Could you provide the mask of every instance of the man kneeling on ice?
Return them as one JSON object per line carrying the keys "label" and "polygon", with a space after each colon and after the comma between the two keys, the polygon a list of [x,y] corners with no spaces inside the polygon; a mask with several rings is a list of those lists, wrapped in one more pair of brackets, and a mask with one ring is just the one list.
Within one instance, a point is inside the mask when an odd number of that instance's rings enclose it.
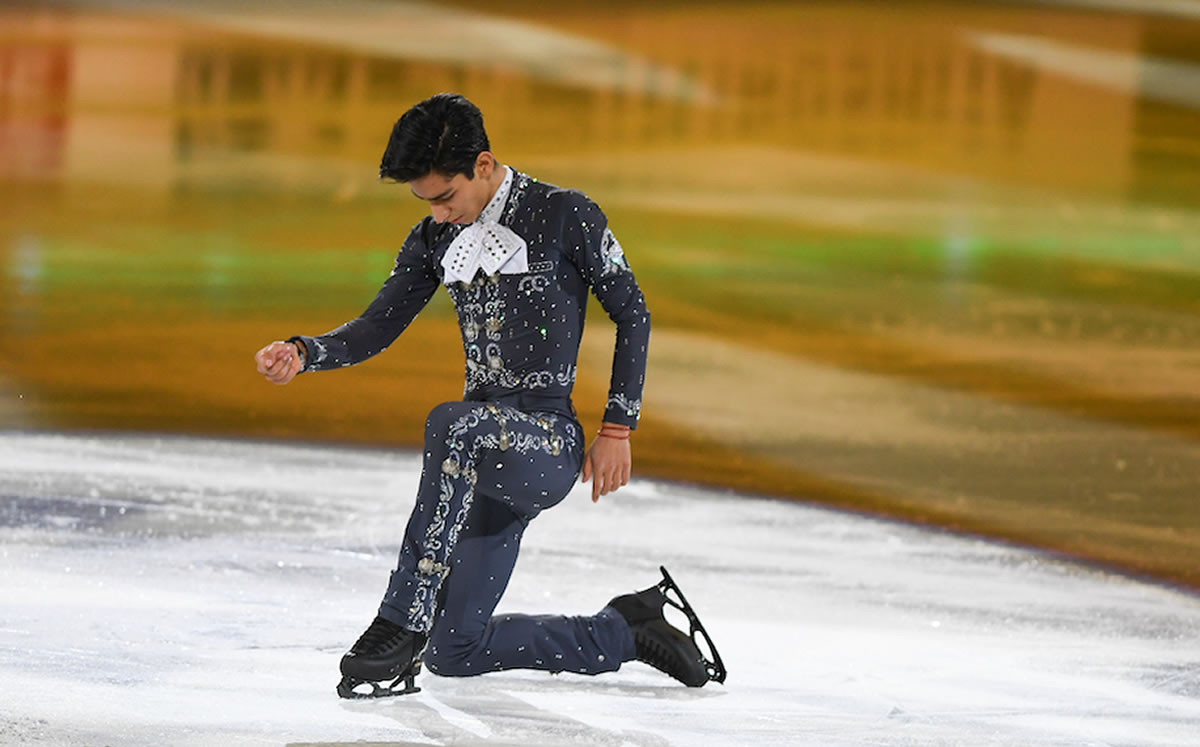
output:
{"label": "man kneeling on ice", "polygon": [[[413,682],[423,663],[437,675],[464,676],[517,668],[597,674],[617,670],[624,661],[640,660],[693,687],[725,679],[725,670],[705,631],[664,568],[661,582],[640,592],[616,597],[594,616],[492,615],[514,568],[522,535],[529,521],[564,498],[577,479],[591,480],[593,501],[628,483],[631,467],[630,436],[639,419],[650,326],[644,297],[602,210],[582,193],[548,184],[499,163],[492,154],[479,109],[460,95],[438,94],[412,107],[396,122],[382,159],[380,178],[407,183],[415,196],[428,202],[432,213],[412,227],[381,290],[361,316],[319,337],[296,336],[269,344],[255,354],[259,371],[275,384],[286,384],[298,374],[358,364],[388,348],[442,285],[446,287],[457,313],[466,360],[464,400],[436,405],[426,421],[423,472],[398,559],[376,618],[340,662],[343,678],[336,691],[343,697],[377,697],[418,691]],[[589,290],[617,326],[610,390],[602,426],[588,451],[571,397]],[[669,624],[662,613],[666,602],[685,612],[690,622],[687,634]],[[712,660],[696,645],[702,635]]]}

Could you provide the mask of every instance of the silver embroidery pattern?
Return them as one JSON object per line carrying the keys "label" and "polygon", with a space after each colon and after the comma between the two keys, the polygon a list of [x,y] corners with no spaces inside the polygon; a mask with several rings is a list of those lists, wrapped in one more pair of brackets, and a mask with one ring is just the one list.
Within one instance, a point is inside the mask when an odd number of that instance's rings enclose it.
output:
{"label": "silver embroidery pattern", "polygon": [[[498,276],[480,277],[470,284],[457,284],[449,288],[452,300],[459,313],[465,356],[465,374],[464,395],[487,386],[511,389],[521,387],[526,389],[547,388],[554,385],[569,386],[575,382],[576,369],[574,365],[555,371],[543,370],[521,374],[510,369],[503,357],[501,347],[503,327],[506,319],[501,281]],[[531,278],[545,276],[526,276],[522,282]],[[546,278],[547,287],[550,281]]]}
{"label": "silver embroidery pattern", "polygon": [[306,370],[317,370],[316,367],[325,361],[328,356],[328,347],[318,339],[314,338],[312,341],[315,348],[310,360],[306,366]]}
{"label": "silver embroidery pattern", "polygon": [[557,372],[545,371],[538,371],[527,374],[520,380],[525,389],[548,388],[555,384],[565,387],[573,386],[576,376],[576,365],[570,365],[565,369]]}
{"label": "silver embroidery pattern", "polygon": [[515,172],[516,176],[510,190],[501,221],[502,224],[511,226],[516,210],[524,200],[529,187],[534,180],[526,174],[519,172]]}
{"label": "silver embroidery pattern", "polygon": [[551,279],[544,275],[524,275],[518,283],[518,291],[526,293],[541,293],[551,286]]}
{"label": "silver embroidery pattern", "polygon": [[[451,424],[446,441],[448,455],[441,465],[438,502],[425,532],[422,555],[417,564],[417,587],[409,610],[407,628],[423,632],[432,629],[433,602],[440,584],[450,572],[449,560],[473,503],[477,479],[476,465],[483,451],[512,451],[518,454],[540,451],[555,457],[577,446],[576,428],[570,422],[564,423],[565,438],[555,431],[559,418],[553,414],[532,415],[510,407],[489,403],[474,408]],[[507,424],[514,421],[537,427],[541,432],[510,431]],[[451,518],[452,502],[461,488],[461,507]],[[481,429],[480,424],[495,420],[496,429]]]}
{"label": "silver embroidery pattern", "polygon": [[513,388],[519,384],[519,377],[507,368],[501,352],[502,331],[505,319],[499,276],[479,277],[471,284],[459,284],[450,289],[451,296],[459,315],[463,338],[466,368],[464,393],[486,385]]}
{"label": "silver embroidery pattern", "polygon": [[627,416],[636,418],[640,418],[641,403],[641,399],[632,400],[628,399],[624,394],[616,394],[609,397],[608,406],[614,405],[624,411]]}
{"label": "silver embroidery pattern", "polygon": [[602,262],[601,277],[607,277],[630,269],[621,246],[610,229],[606,228],[602,236],[600,250]]}

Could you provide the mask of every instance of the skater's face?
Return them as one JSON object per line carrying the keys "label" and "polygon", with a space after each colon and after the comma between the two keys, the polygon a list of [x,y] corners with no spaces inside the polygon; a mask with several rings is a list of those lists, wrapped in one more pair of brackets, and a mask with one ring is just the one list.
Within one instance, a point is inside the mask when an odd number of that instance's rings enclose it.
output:
{"label": "skater's face", "polygon": [[409,183],[413,194],[429,203],[434,220],[438,223],[470,224],[476,220],[493,195],[497,185],[493,184],[493,176],[496,172],[496,163],[492,153],[485,151],[480,153],[476,160],[474,178],[470,179],[460,173],[452,177],[433,171]]}

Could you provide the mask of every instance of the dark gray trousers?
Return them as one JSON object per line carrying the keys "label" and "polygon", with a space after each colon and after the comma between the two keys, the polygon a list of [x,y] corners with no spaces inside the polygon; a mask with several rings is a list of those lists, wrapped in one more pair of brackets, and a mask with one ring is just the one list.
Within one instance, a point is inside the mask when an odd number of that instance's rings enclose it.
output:
{"label": "dark gray trousers", "polygon": [[416,502],[407,526],[397,565],[378,614],[409,629],[431,635],[424,662],[434,674],[462,676],[516,668],[594,674],[617,670],[622,662],[636,658],[632,634],[624,619],[609,607],[593,616],[493,615],[514,567],[525,527],[538,513],[559,503],[575,483],[583,460],[584,438],[576,420],[551,412],[528,412],[503,402],[446,402],[433,409],[426,423],[424,463]]}

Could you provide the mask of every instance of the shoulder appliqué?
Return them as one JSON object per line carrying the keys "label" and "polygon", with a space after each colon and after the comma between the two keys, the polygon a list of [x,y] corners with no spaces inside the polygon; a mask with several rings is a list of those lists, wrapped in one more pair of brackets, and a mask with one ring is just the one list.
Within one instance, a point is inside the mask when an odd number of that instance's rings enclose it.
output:
{"label": "shoulder appliqu\u00e9", "polygon": [[602,237],[600,251],[602,260],[601,277],[606,277],[629,269],[622,247],[610,229],[606,228]]}

